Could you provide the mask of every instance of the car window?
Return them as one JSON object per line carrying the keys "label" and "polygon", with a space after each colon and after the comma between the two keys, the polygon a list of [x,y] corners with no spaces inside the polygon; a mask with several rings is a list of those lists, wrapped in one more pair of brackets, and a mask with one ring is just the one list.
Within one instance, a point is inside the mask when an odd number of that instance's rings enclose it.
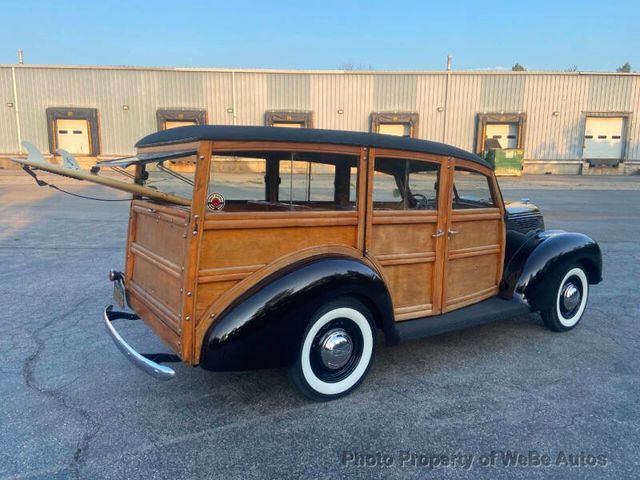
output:
{"label": "car window", "polygon": [[227,152],[213,155],[210,170],[208,197],[214,204],[208,200],[207,206],[210,211],[260,211],[355,210],[357,193],[358,156],[310,152],[267,151],[263,152]]}
{"label": "car window", "polygon": [[266,173],[266,160],[262,158],[241,157],[233,155],[213,155],[211,164],[209,184],[209,194],[218,193],[227,201],[238,200],[260,201],[265,199],[265,187],[264,180]]}
{"label": "car window", "polygon": [[291,153],[288,159],[280,159],[279,163],[280,179],[278,201],[292,204],[323,205],[330,205],[333,201],[337,203],[336,207],[355,209],[357,177],[356,157],[344,158],[344,163],[341,165],[329,156],[325,158],[316,158],[312,161],[305,161],[299,154]]}
{"label": "car window", "polygon": [[435,163],[416,160],[408,160],[393,158],[377,157],[375,161],[373,187],[373,208],[377,210],[437,210],[437,196],[439,164]]}
{"label": "car window", "polygon": [[195,155],[184,159],[174,160],[169,160],[145,165],[145,172],[141,179],[142,185],[155,189],[162,192],[180,196],[192,200],[195,171]]}
{"label": "car window", "polygon": [[495,203],[493,199],[488,177],[480,173],[456,167],[454,176],[454,180],[452,202],[452,209],[482,208],[495,207]]}

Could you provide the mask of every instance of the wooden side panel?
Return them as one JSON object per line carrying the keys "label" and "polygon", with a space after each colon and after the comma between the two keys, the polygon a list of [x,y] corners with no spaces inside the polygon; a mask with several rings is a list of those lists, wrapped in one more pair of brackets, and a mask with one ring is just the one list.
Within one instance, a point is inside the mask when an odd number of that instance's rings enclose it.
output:
{"label": "wooden side panel", "polygon": [[203,252],[200,265],[200,275],[205,271],[211,269],[220,269],[226,267],[246,267],[250,265],[264,265],[292,251],[329,243],[356,246],[357,233],[354,225],[350,226],[304,227],[287,226],[268,228],[262,227],[258,224],[253,228],[206,231],[202,245]]}
{"label": "wooden side panel", "polygon": [[498,208],[489,208],[458,211],[452,211],[450,229],[455,232],[448,240],[448,245],[445,305],[447,312],[479,301],[497,294],[502,260],[503,242],[503,223],[501,213]]}
{"label": "wooden side panel", "polygon": [[185,208],[162,206],[142,200],[133,200],[131,210],[130,231],[128,240],[126,282],[130,304],[152,329],[178,353],[181,353],[180,338],[182,333],[181,314],[183,299],[182,287],[183,283],[187,250],[187,237],[189,213]]}
{"label": "wooden side panel", "polygon": [[355,248],[358,244],[358,213],[354,212],[316,212],[315,216],[306,213],[298,214],[290,212],[280,216],[274,213],[258,214],[225,214],[207,213],[205,219],[205,228],[201,245],[195,313],[198,325],[208,308],[224,294],[244,279],[267,269],[273,262],[295,252],[303,251],[324,245],[341,246]]}
{"label": "wooden side panel", "polygon": [[437,212],[395,211],[391,213],[379,211],[373,213],[368,254],[374,258],[383,268],[394,306],[394,313],[396,320],[403,320],[432,314],[434,310],[434,301],[433,292],[437,242],[432,235],[436,232],[438,221]]}

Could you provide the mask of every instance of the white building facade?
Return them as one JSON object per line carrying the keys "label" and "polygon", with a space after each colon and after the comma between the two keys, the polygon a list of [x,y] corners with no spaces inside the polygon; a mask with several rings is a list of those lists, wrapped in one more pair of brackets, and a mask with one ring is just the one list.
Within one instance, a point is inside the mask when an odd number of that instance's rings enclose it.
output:
{"label": "white building facade", "polygon": [[595,173],[628,174],[640,170],[640,74],[564,72],[448,71],[418,72],[295,71],[112,67],[42,66],[0,64],[0,157],[22,153],[21,141],[28,140],[49,154],[62,147],[79,156],[104,158],[132,154],[136,140],[159,129],[195,123],[250,125],[282,125],[398,134],[447,143],[482,154],[489,138],[498,142],[502,148],[522,149],[525,173]]}

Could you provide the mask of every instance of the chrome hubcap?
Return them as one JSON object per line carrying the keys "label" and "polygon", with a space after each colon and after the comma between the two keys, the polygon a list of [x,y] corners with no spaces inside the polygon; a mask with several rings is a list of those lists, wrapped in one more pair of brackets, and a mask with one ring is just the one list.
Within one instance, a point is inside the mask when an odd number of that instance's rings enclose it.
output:
{"label": "chrome hubcap", "polygon": [[573,283],[569,282],[563,287],[562,294],[562,303],[564,308],[567,312],[571,312],[578,306],[581,300],[581,295],[580,291]]}
{"label": "chrome hubcap", "polygon": [[320,357],[323,364],[327,369],[336,370],[342,368],[349,360],[353,351],[353,343],[351,338],[345,330],[340,328],[335,328],[325,333],[319,342],[320,350]]}

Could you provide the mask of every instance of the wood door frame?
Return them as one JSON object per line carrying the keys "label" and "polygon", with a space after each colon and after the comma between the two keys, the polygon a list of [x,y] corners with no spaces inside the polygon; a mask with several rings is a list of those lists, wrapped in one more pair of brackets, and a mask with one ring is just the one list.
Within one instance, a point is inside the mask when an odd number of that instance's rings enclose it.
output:
{"label": "wood door frame", "polygon": [[[439,242],[437,246],[439,254],[436,255],[438,285],[437,290],[438,296],[437,300],[440,307],[439,314],[447,313],[446,296],[449,235],[447,233],[451,225],[452,205],[453,183],[453,177],[455,166],[455,160],[451,157],[447,157],[441,168],[442,172],[438,191],[439,197],[438,208],[441,212],[440,216],[442,220],[440,228],[445,234],[438,238]],[[443,192],[443,185],[445,188]]]}
{"label": "wood door frame", "polygon": [[199,361],[197,354],[195,328],[196,318],[195,311],[201,248],[201,244],[204,233],[204,226],[210,167],[214,142],[206,140],[198,143],[196,158],[196,169],[194,181],[194,186],[188,232],[187,258],[185,264],[184,286],[182,290],[183,302],[181,314],[182,324],[182,357],[185,362],[195,366]]}
{"label": "wood door frame", "polygon": [[[448,267],[450,258],[449,243],[450,235],[444,235],[444,273],[442,279],[442,313],[457,309],[467,305],[472,304],[498,293],[499,285],[502,277],[504,266],[504,255],[506,247],[506,236],[505,209],[503,200],[494,171],[490,168],[465,160],[449,157],[448,174],[446,215],[447,220],[444,228],[447,233],[456,217],[471,217],[470,220],[495,219],[500,220],[500,235],[496,253],[495,248],[491,249],[487,247],[484,253],[491,254],[498,253],[498,264],[496,270],[495,286],[485,292],[480,292],[467,301],[456,304],[454,308],[447,308],[447,293]],[[457,211],[453,210],[452,198],[456,167],[462,167],[468,170],[484,175],[487,179],[488,185],[495,207],[491,207]],[[456,258],[462,258],[462,255],[473,255],[477,253],[470,250],[467,254],[459,253]]]}
{"label": "wood door frame", "polygon": [[[404,254],[376,256],[371,250],[373,226],[376,224],[389,225],[396,223],[409,224],[435,223],[435,230],[444,229],[447,220],[446,213],[446,203],[449,195],[442,195],[442,185],[448,184],[450,157],[446,157],[423,153],[389,149],[378,149],[371,147],[369,151],[366,164],[366,174],[367,192],[365,222],[365,257],[378,268],[381,275],[388,285],[387,275],[383,266],[387,263],[410,263],[426,258],[429,254]],[[373,196],[375,165],[375,160],[377,156],[402,160],[415,160],[438,164],[438,207],[436,211],[396,210],[380,211],[376,212],[373,208]],[[442,277],[444,269],[446,240],[446,235],[435,238],[435,254],[431,288],[432,296],[432,302],[429,310],[425,311],[406,308],[406,313],[394,307],[396,321],[406,320],[440,314],[442,306]],[[392,305],[396,302],[391,297]]]}

